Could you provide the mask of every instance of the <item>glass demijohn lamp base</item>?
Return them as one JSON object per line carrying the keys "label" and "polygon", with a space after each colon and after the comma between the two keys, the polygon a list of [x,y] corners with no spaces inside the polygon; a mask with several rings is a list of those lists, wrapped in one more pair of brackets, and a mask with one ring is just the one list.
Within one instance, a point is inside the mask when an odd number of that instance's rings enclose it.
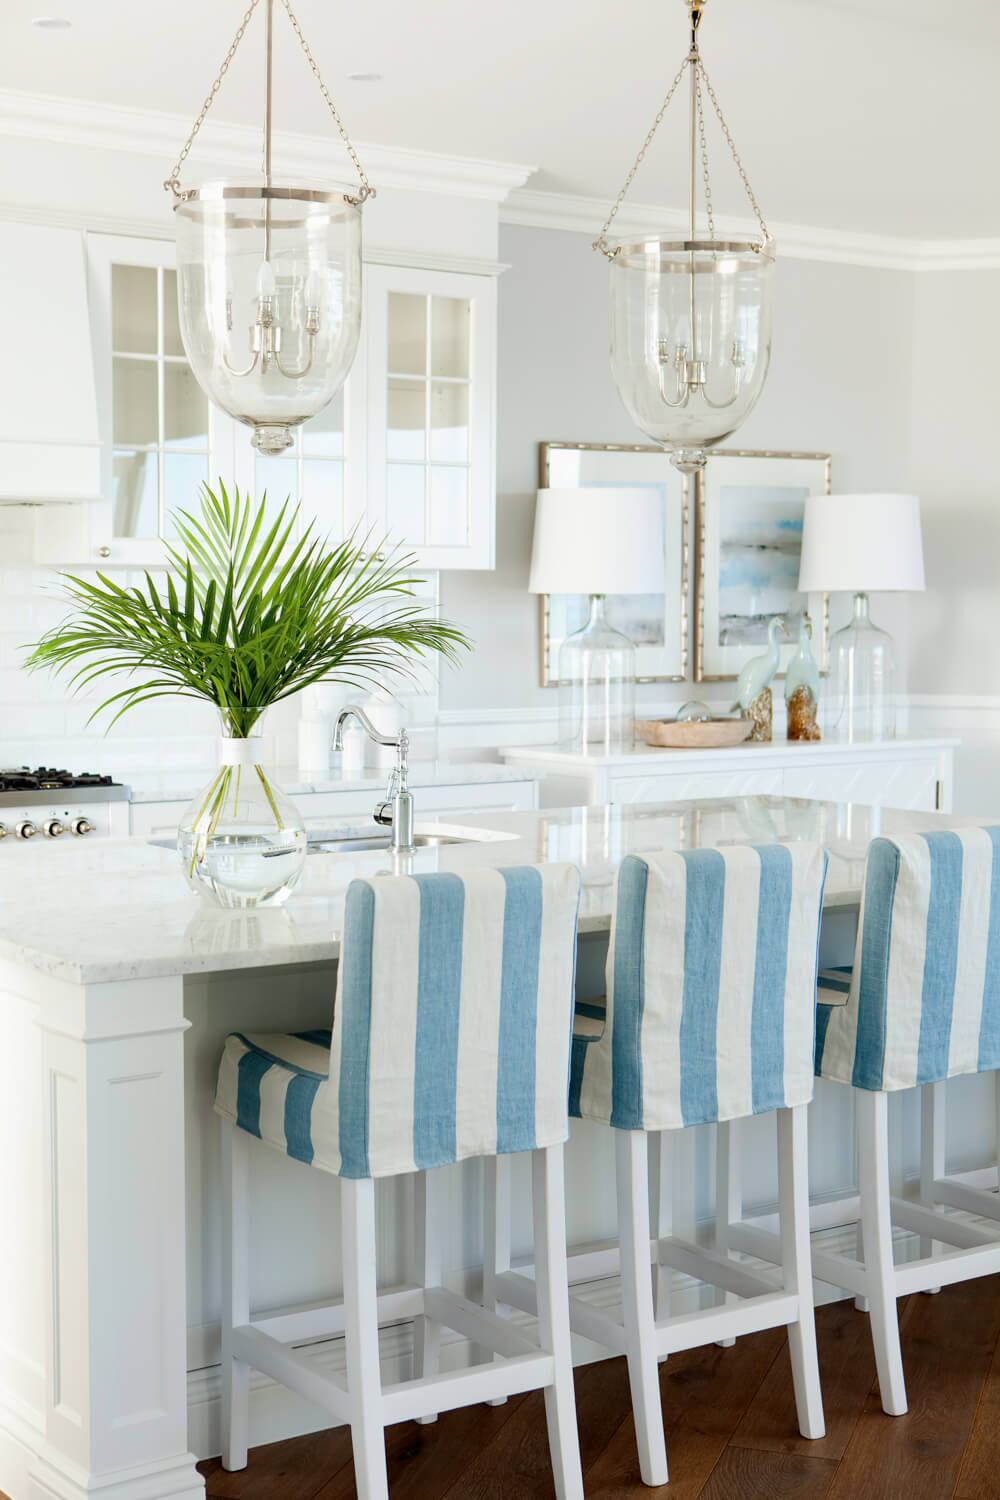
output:
{"label": "glass demijohn lamp base", "polygon": [[894,680],[894,655],[892,638],[870,620],[868,594],[857,593],[851,622],[832,637],[829,683],[823,699],[825,737],[849,743],[894,740],[896,732],[896,710]]}
{"label": "glass demijohn lamp base", "polygon": [[609,623],[605,611],[605,595],[591,595],[590,616],[585,626],[565,640],[559,652],[558,669],[560,684],[560,748],[584,754],[614,754],[634,748],[636,653],[632,641]]}

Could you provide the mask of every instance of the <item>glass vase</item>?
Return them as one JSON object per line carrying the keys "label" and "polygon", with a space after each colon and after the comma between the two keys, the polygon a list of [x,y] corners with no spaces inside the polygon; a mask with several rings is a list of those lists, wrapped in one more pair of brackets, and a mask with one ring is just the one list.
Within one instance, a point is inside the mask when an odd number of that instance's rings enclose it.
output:
{"label": "glass vase", "polygon": [[609,755],[633,749],[634,743],[636,653],[632,641],[610,624],[605,613],[606,597],[593,594],[590,601],[590,616],[585,626],[565,640],[558,654],[558,671],[560,683],[560,747],[577,753]]}
{"label": "glass vase", "polygon": [[219,770],[187,808],[178,828],[178,847],[188,885],[227,909],[281,905],[298,882],[308,851],[304,824],[294,804],[278,787],[262,762],[263,743],[259,717],[244,735],[232,734],[233,725],[225,722],[219,744]]}

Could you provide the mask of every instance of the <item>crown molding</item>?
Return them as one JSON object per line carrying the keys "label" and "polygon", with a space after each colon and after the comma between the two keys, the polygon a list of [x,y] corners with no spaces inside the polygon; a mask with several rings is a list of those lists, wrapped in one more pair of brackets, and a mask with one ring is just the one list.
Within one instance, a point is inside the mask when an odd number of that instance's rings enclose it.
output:
{"label": "crown molding", "polygon": [[[167,173],[190,129],[190,118],[172,114],[0,88],[0,136],[78,146],[157,158]],[[502,201],[512,189],[522,186],[536,169],[531,166],[358,142],[357,150],[375,187]],[[288,178],[354,181],[354,169],[340,140],[309,134],[275,131],[274,152]],[[196,155],[219,167],[257,175],[260,169],[261,129],[208,118],[199,132]]]}
{"label": "crown molding", "polygon": [[[886,236],[774,222],[770,226],[781,257],[904,271],[1000,269],[1000,239],[926,241],[898,236]],[[607,215],[608,203],[593,197],[548,192],[522,187],[512,190],[500,207],[500,220],[505,224],[554,229],[586,234],[595,239]],[[615,220],[615,231],[623,236],[654,234],[686,235],[687,217],[683,211],[642,204],[625,204]],[[753,220],[736,217],[716,217],[716,227],[721,238],[755,238],[760,230]]]}

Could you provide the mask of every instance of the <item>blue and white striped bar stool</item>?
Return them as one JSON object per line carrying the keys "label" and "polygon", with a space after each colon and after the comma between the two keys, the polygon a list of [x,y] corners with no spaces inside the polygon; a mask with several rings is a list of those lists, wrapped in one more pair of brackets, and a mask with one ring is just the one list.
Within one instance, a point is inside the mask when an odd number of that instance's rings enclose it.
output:
{"label": "blue and white striped bar stool", "polygon": [[[247,1464],[249,1371],[256,1367],[350,1425],[360,1500],[388,1500],[384,1426],[533,1389],[543,1388],[556,1490],[560,1500],[583,1500],[568,1315],[563,1168],[580,875],[571,865],[547,866],[355,880],[348,891],[332,1033],[229,1036],[220,1068],[216,1102],[222,1121],[224,1175],[223,1378],[223,1465],[238,1470]],[[504,1320],[441,1288],[440,1217],[428,1199],[438,1169],[469,1157],[531,1151],[535,1241],[540,1311],[538,1343],[533,1343]],[[249,1307],[247,1211],[248,1142],[251,1134],[290,1157],[341,1178],[344,1303],[255,1322]],[[419,1285],[379,1297],[376,1280],[374,1179],[417,1172]],[[415,1317],[415,1379],[383,1387],[379,1366],[379,1322]],[[491,1363],[447,1374],[438,1372],[437,1349],[442,1325],[460,1332],[489,1353]],[[312,1337],[346,1334],[346,1382],[321,1371],[294,1346]]]}
{"label": "blue and white striped bar stool", "polygon": [[[588,1007],[578,1020],[573,1044],[570,1113],[610,1125],[615,1133],[623,1320],[571,1296],[573,1331],[627,1356],[642,1480],[649,1485],[665,1484],[668,1474],[657,1362],[671,1353],[776,1326],[788,1325],[799,1427],[805,1437],[821,1437],[824,1427],[816,1351],[809,1253],[806,1108],[812,1096],[817,950],[826,856],[815,843],[628,856],[620,867],[607,970],[607,1009],[603,1029]],[[721,1254],[675,1238],[669,1233],[669,1145],[672,1134],[689,1126],[777,1111],[783,1277],[780,1288]],[[660,1268],[686,1273],[730,1296],[726,1304],[672,1318],[659,1294],[666,1279]],[[495,1264],[490,1290],[501,1300],[531,1309],[530,1278]],[[651,1237],[647,1141],[653,1135],[664,1171],[656,1186],[657,1226]],[[593,1272],[593,1256],[570,1268],[572,1280]],[[654,1304],[651,1260],[657,1265],[658,1295]]]}
{"label": "blue and white striped bar stool", "polygon": [[[815,1248],[812,1259],[817,1277],[867,1298],[883,1408],[895,1416],[907,1410],[896,1304],[897,1297],[1000,1271],[1000,1239],[997,1234],[941,1212],[944,1206],[1000,1221],[996,1162],[983,1172],[946,1175],[944,1101],[946,1078],[1000,1069],[1000,827],[877,838],[869,850],[855,959],[846,995],[820,988],[816,1073],[854,1088],[858,1119],[860,1244],[863,1262]],[[921,1086],[920,1204],[892,1195],[890,1187],[887,1106],[889,1093]],[[895,1266],[892,1240],[893,1225],[921,1236],[921,1258]]]}

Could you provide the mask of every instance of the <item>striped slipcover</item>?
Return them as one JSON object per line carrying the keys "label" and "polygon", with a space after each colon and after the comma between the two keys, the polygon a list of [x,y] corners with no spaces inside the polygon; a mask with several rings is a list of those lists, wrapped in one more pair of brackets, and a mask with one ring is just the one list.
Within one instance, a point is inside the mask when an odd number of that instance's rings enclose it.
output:
{"label": "striped slipcover", "polygon": [[1000,827],[924,833],[874,840],[869,850],[855,959],[845,1005],[818,1007],[816,1070],[820,1076],[874,1091],[891,1091],[939,1081],[952,1076],[1000,1068]]}
{"label": "striped slipcover", "polygon": [[439,1166],[471,1156],[523,1151],[557,1144],[567,1137],[567,1084],[575,970],[580,874],[571,865],[552,865],[356,880],[348,887],[333,1030],[292,1035],[230,1035],[217,1079],[216,1109],[236,1124],[292,1157],[341,1176],[357,1178],[388,1176]]}
{"label": "striped slipcover", "polygon": [[748,846],[627,857],[620,868],[607,971],[607,1019],[602,1028],[598,1014],[578,1013],[574,1037],[570,1113],[627,1130],[655,1131],[741,1117],[805,1103],[812,1097],[818,936],[827,859],[819,844]]}

